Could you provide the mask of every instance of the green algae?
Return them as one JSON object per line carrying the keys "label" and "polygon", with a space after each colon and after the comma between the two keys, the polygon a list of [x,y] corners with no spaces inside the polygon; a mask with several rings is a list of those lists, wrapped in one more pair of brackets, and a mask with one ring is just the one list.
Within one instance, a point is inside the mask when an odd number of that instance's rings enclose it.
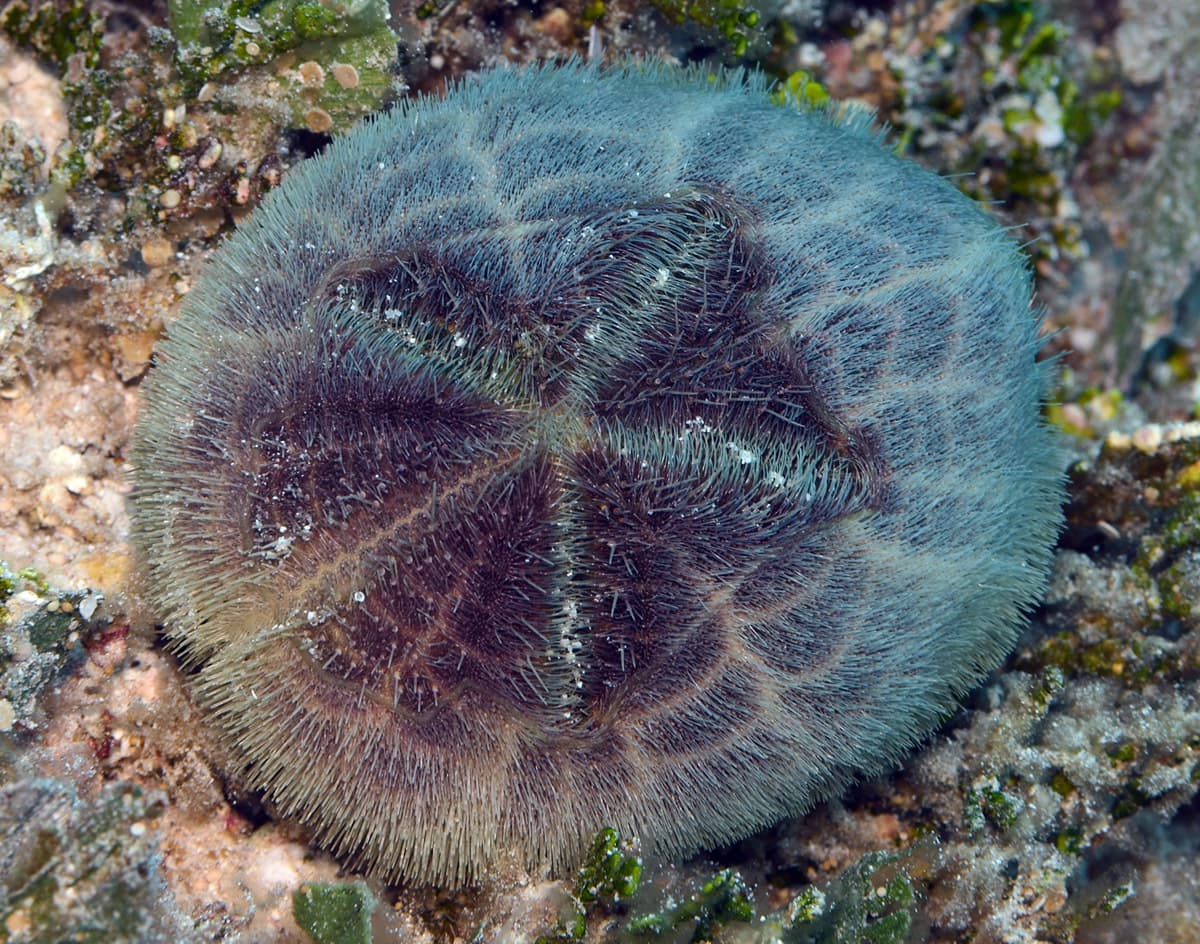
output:
{"label": "green algae", "polygon": [[1024,808],[1024,804],[1018,796],[1002,789],[993,783],[968,790],[964,800],[964,825],[969,833],[980,833],[988,823],[1001,832],[1006,832],[1015,826]]}
{"label": "green algae", "polygon": [[882,852],[872,852],[863,856],[823,888],[823,908],[811,919],[797,921],[783,938],[790,944],[900,944],[909,938],[920,903],[917,884],[909,873],[905,856]]}
{"label": "green algae", "polygon": [[1062,855],[1081,856],[1086,848],[1082,830],[1075,828],[1068,828],[1058,833],[1055,837],[1054,845],[1056,850]]}
{"label": "green algae", "polygon": [[[158,153],[153,143],[162,126],[165,105],[177,91],[166,77],[162,55],[130,56],[118,63],[105,62],[105,20],[94,7],[74,0],[48,0],[32,4],[16,0],[0,12],[0,25],[14,44],[32,52],[60,76],[60,86],[66,106],[69,137],[50,158],[49,179],[55,202],[86,180],[94,180],[103,191],[129,187],[118,169],[130,163],[131,154],[140,162],[144,155]],[[40,185],[30,180],[27,186],[35,189]],[[152,41],[162,30],[150,34]]]}
{"label": "green algae", "polygon": [[641,880],[643,865],[636,840],[624,840],[614,828],[608,827],[599,831],[594,839],[588,856],[577,875],[571,900],[570,913],[562,918],[554,931],[536,938],[536,944],[562,944],[583,939],[586,933],[588,909],[596,905],[607,909],[636,894]]}
{"label": "green algae", "polygon": [[606,6],[603,0],[589,0],[584,5],[580,13],[581,21],[588,26],[602,19],[606,11]]}
{"label": "green algae", "polygon": [[314,944],[370,944],[372,938],[371,917],[376,901],[364,882],[348,883],[306,883],[294,892],[292,899],[293,918]]}
{"label": "green algae", "polygon": [[1136,745],[1132,742],[1126,742],[1109,748],[1106,752],[1111,759],[1117,764],[1129,763],[1135,760],[1137,756],[1137,750]]}
{"label": "green algae", "polygon": [[1064,688],[1066,683],[1065,675],[1060,667],[1051,665],[1045,667],[1038,679],[1038,683],[1031,695],[1033,707],[1039,712],[1043,712]]}
{"label": "green algae", "polygon": [[171,0],[168,4],[168,26],[178,45],[180,63],[188,78],[198,84],[236,66],[258,65],[309,40],[356,34],[361,28],[372,29],[378,8],[368,4],[369,16],[353,15],[341,17],[332,9],[310,0],[277,0],[264,4],[242,0]]}
{"label": "green algae", "polygon": [[[1074,256],[1081,255],[1081,232],[1077,222],[1065,220],[1055,210],[1068,190],[1067,169],[1076,150],[1086,143],[1122,99],[1114,75],[1100,74],[1093,79],[1102,87],[1084,94],[1069,73],[1063,53],[1069,37],[1064,27],[1056,21],[1038,22],[1037,8],[1031,3],[979,4],[973,13],[971,30],[980,36],[991,24],[999,27],[999,45],[1004,66],[984,68],[982,82],[994,99],[1020,104],[1005,104],[999,111],[1000,125],[1006,136],[1002,167],[995,165],[988,191],[977,196],[1008,201],[1027,201],[1055,220],[1047,234],[1052,240],[1047,247]],[[985,153],[977,148],[975,156],[983,160]]]}
{"label": "green algae", "polygon": [[1110,914],[1114,912],[1133,896],[1135,892],[1134,886],[1130,883],[1124,883],[1113,887],[1105,893],[1095,907],[1096,912],[1103,914]]}
{"label": "green algae", "polygon": [[752,5],[735,0],[650,0],[656,7],[673,22],[679,24],[692,23],[711,31],[723,40],[729,52],[735,57],[745,56],[756,37],[756,31],[762,20],[761,12]]}
{"label": "green algae", "polygon": [[[31,3],[26,0],[13,0],[0,10],[0,28],[16,46],[30,50],[60,76],[62,93],[66,101],[71,138],[52,158],[50,172],[52,182],[69,190],[83,178],[87,166],[81,155],[90,149],[82,141],[98,148],[107,136],[101,131],[114,115],[113,92],[117,80],[101,64],[104,36],[104,18],[97,9],[81,0],[46,0]],[[119,127],[113,129],[120,138],[128,135],[137,125],[138,108],[118,109]]]}
{"label": "green algae", "polygon": [[[1195,673],[1183,651],[1146,642],[1154,637],[1176,639],[1196,627],[1195,601],[1200,574],[1195,557],[1200,541],[1200,440],[1185,437],[1167,440],[1169,431],[1147,426],[1131,435],[1112,434],[1094,463],[1081,463],[1071,470],[1073,497],[1067,508],[1068,541],[1086,541],[1100,555],[1099,564],[1113,592],[1090,600],[1072,613],[1068,626],[1038,642],[1031,665],[1035,672],[1052,667],[1069,677],[1118,678],[1127,687],[1137,690],[1164,680],[1185,680]],[[1099,541],[1114,542],[1121,561],[1110,560]],[[1116,402],[1103,395],[1091,398],[1090,405]],[[1104,523],[1097,539],[1097,522]]]}
{"label": "green algae", "polygon": [[341,62],[354,68],[358,78],[350,88],[331,79],[310,95],[302,95],[293,107],[293,121],[302,128],[306,111],[318,107],[344,119],[335,122],[343,131],[349,124],[346,118],[355,118],[379,108],[394,87],[390,70],[396,58],[397,38],[388,25],[389,12],[386,3],[374,0],[336,7],[311,0],[274,0],[265,4],[236,0],[174,0],[168,5],[170,30],[177,43],[176,64],[190,88],[194,90],[235,70],[257,69],[288,52],[297,60],[329,65]]}
{"label": "green algae", "polygon": [[11,617],[6,605],[13,595],[25,588],[42,595],[49,593],[50,589],[47,579],[34,567],[26,567],[13,572],[8,562],[0,560],[0,623],[7,622]]}
{"label": "green algae", "polygon": [[615,829],[607,828],[600,831],[594,841],[589,859],[582,868],[577,881],[576,894],[579,900],[586,904],[602,899],[618,900],[632,896],[637,890],[642,872],[642,861],[636,850],[636,844],[623,843]]}
{"label": "green algae", "polygon": [[83,0],[45,0],[41,2],[25,0],[11,0],[0,8],[0,29],[16,45],[30,49],[46,62],[61,71],[65,71],[71,58],[79,55],[83,67],[90,69],[98,64],[103,35],[103,18],[95,8]]}
{"label": "green algae", "polygon": [[682,900],[658,911],[638,916],[628,922],[627,931],[636,939],[659,939],[683,927],[691,929],[690,942],[710,942],[719,930],[729,923],[748,923],[755,919],[755,911],[750,892],[741,875],[734,869],[723,869],[714,874],[697,890]]}
{"label": "green algae", "polygon": [[797,70],[789,74],[778,83],[772,93],[772,98],[778,105],[793,104],[800,107],[819,108],[826,106],[830,101],[829,92],[821,82],[806,70]]}
{"label": "green algae", "polygon": [[[1061,585],[1070,589],[1050,605],[1065,608],[1050,619],[1063,629],[1042,639],[1017,660],[1020,667],[1084,682],[1098,691],[1134,693],[1155,706],[1158,722],[1147,732],[1113,721],[1094,736],[1089,768],[1080,764],[1059,766],[1040,780],[1065,802],[1054,825],[1054,848],[1063,855],[1086,856],[1097,837],[1146,809],[1168,807],[1193,787],[1196,770],[1195,718],[1186,706],[1164,707],[1174,702],[1172,694],[1194,685],[1200,666],[1196,653],[1194,604],[1197,575],[1194,561],[1200,548],[1197,493],[1200,488],[1200,442],[1189,431],[1149,426],[1130,434],[1110,433],[1094,462],[1081,464],[1073,470],[1072,500],[1068,506],[1068,546],[1082,543],[1089,553],[1067,552]],[[1101,825],[1080,818],[1076,796],[1108,813]],[[1083,775],[1083,769],[1100,769],[1102,789]],[[1101,538],[1096,538],[1096,521],[1105,523]]]}
{"label": "green algae", "polygon": [[808,886],[800,891],[789,903],[786,916],[788,926],[793,927],[812,921],[824,914],[828,904],[828,900],[824,892],[815,886]]}
{"label": "green algae", "polygon": [[[661,904],[652,906],[644,894],[626,896],[602,895],[585,908],[580,903],[577,917],[563,920],[554,932],[537,937],[536,944],[568,944],[588,938],[589,916],[607,925],[617,940],[633,942],[706,942],[728,940],[774,941],[795,944],[897,944],[907,940],[924,895],[913,874],[916,858],[909,849],[899,853],[869,852],[826,883],[808,885],[797,891],[783,907],[763,912],[756,905],[754,891],[738,870],[727,867],[683,885],[682,880],[656,876],[654,887],[661,890]],[[607,829],[600,834],[588,863],[581,871],[576,896],[582,895],[583,875],[620,875],[621,869],[601,864],[613,853],[613,833]]]}
{"label": "green algae", "polygon": [[1052,777],[1050,783],[1051,789],[1062,798],[1066,798],[1076,793],[1077,789],[1068,776],[1061,771],[1057,771]]}

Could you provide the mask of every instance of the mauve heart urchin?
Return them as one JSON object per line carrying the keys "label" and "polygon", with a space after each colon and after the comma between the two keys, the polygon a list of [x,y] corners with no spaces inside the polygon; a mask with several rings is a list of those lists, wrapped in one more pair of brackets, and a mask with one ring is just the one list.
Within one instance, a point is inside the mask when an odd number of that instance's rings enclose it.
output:
{"label": "mauve heart urchin", "polygon": [[383,876],[452,884],[476,880],[505,857],[529,868],[568,866],[602,825],[640,836],[650,851],[673,855],[739,838],[904,755],[1005,652],[1044,583],[1060,506],[1059,459],[1038,410],[1047,385],[1023,259],[999,228],[948,183],[883,149],[862,115],[845,119],[771,104],[759,81],[711,80],[651,67],[607,72],[577,67],[490,73],[368,123],[297,169],[217,255],[159,349],[135,442],[134,537],[146,562],[148,593],[195,673],[195,692],[252,785],[331,848]]}

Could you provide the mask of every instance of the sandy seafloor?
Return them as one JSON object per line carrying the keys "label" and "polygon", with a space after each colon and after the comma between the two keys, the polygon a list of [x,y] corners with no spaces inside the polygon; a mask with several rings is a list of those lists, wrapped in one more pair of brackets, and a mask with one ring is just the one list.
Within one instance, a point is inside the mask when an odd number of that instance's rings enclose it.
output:
{"label": "sandy seafloor", "polygon": [[[1199,940],[1200,672],[1200,528],[1194,526],[1200,477],[1196,335],[1200,317],[1200,8],[1183,0],[991,5],[1034,16],[1034,25],[1007,47],[1001,27],[965,36],[975,3],[875,4],[869,14],[836,4],[769,5],[766,22],[789,25],[790,39],[756,37],[749,51],[783,74],[805,67],[837,98],[860,98],[912,130],[916,156],[943,172],[982,150],[981,186],[993,188],[998,215],[1033,239],[1039,291],[1064,377],[1048,416],[1062,429],[1071,465],[1069,511],[1048,595],[1010,658],[903,768],[746,841],[687,863],[647,863],[639,891],[585,908],[586,939],[767,941],[1186,942]],[[356,880],[224,777],[221,753],[186,695],[185,676],[140,601],[128,535],[126,451],[151,353],[210,252],[278,174],[321,143],[313,104],[296,134],[294,112],[273,105],[309,80],[296,60],[222,77],[234,109],[206,111],[204,101],[170,114],[148,153],[127,154],[92,135],[82,180],[66,193],[47,177],[55,159],[22,161],[22,143],[36,136],[48,155],[81,133],[67,121],[79,68],[112,68],[116,83],[133,80],[113,64],[166,20],[160,6],[100,6],[101,64],[65,68],[0,39],[0,121],[15,119],[20,135],[5,143],[0,221],[0,558],[8,565],[0,650],[0,941],[309,941],[291,914],[301,884]],[[448,4],[428,18],[398,4],[391,22],[402,40],[395,83],[435,91],[446,77],[497,62],[591,53],[719,59],[720,38],[702,28],[675,27],[644,5],[611,3],[593,30],[583,5]],[[512,873],[470,892],[370,887],[374,941],[531,941],[575,917],[574,878]],[[1063,112],[1041,93],[1061,80],[1019,70],[1055,67],[1086,91],[1119,89],[1120,101],[1077,143],[1062,141]],[[932,116],[932,84],[953,88],[988,69],[993,96]],[[631,918],[692,902],[696,916],[657,936],[628,937]],[[1005,146],[1017,149],[1042,177],[1024,190],[1003,173]],[[1062,27],[1053,56],[1031,46],[1039,22]],[[798,905],[824,899],[824,916],[805,922]],[[145,81],[124,103],[155,96]],[[740,901],[752,903],[754,919],[736,920]],[[947,35],[977,59],[947,51]],[[160,172],[178,146],[183,162]]]}

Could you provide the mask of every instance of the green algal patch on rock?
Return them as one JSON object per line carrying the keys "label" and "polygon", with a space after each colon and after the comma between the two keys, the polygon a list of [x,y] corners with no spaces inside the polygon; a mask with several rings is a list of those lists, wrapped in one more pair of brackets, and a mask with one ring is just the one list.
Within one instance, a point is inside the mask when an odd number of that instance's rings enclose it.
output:
{"label": "green algal patch on rock", "polygon": [[375,899],[364,882],[348,883],[309,883],[301,886],[292,896],[293,918],[314,944],[371,944],[371,915],[375,906]]}
{"label": "green algal patch on rock", "polygon": [[[78,154],[81,149],[77,141],[94,135],[98,142],[103,141],[102,127],[112,114],[112,81],[100,67],[104,38],[104,20],[98,10],[81,0],[10,0],[0,11],[0,28],[15,45],[29,50],[60,75],[73,138],[64,143],[52,159],[50,170],[52,182],[68,191],[83,178],[86,168]],[[28,181],[21,189],[33,190]]]}
{"label": "green algal patch on rock", "polygon": [[31,49],[45,60],[56,64],[65,65],[75,56],[81,56],[81,65],[86,68],[94,68],[98,62],[103,31],[102,17],[92,6],[79,0],[11,0],[0,9],[0,28],[14,43]]}
{"label": "green algal patch on rock", "polygon": [[1135,894],[1135,889],[1132,883],[1125,883],[1114,887],[1104,894],[1094,907],[1095,913],[1104,915],[1113,913],[1118,909]]}
{"label": "green algal patch on rock", "polygon": [[925,891],[915,874],[928,864],[930,846],[919,843],[919,851],[869,853],[826,882],[800,887],[785,905],[760,910],[754,887],[738,869],[722,868],[708,874],[690,867],[666,870],[635,887],[627,880],[636,868],[640,878],[640,858],[611,829],[599,833],[588,861],[580,871],[573,896],[579,913],[563,919],[555,931],[538,937],[535,944],[566,944],[589,939],[589,928],[607,927],[611,939],[632,942],[703,942],[739,940],[796,944],[897,944],[905,940]]}
{"label": "green algal patch on rock", "polygon": [[784,939],[791,944],[900,944],[907,941],[919,903],[918,886],[908,873],[904,856],[875,851],[862,857],[823,888],[824,906],[809,919],[797,921]]}
{"label": "green algal patch on rock", "polygon": [[964,821],[969,832],[976,833],[981,831],[989,824],[1001,832],[1007,831],[1015,825],[1024,805],[1021,799],[1013,793],[1004,791],[995,778],[989,778],[984,781],[975,784],[968,790],[964,802]]}
{"label": "green algal patch on rock", "polygon": [[396,90],[392,73],[398,40],[388,25],[389,9],[383,0],[366,0],[344,5],[323,4],[317,0],[275,0],[262,5],[241,0],[174,0],[168,5],[170,30],[177,43],[176,62],[189,89],[209,98],[219,98],[229,73],[254,73],[267,67],[286,77],[290,91],[284,98],[293,125],[318,132],[345,131],[361,116],[378,109]]}
{"label": "green algal patch on rock", "polygon": [[788,926],[795,926],[810,922],[824,914],[828,904],[828,899],[823,891],[815,886],[808,886],[799,892],[791,901],[786,912],[786,922]]}
{"label": "green algal patch on rock", "polygon": [[[44,64],[59,75],[68,118],[69,136],[51,157],[48,170],[49,195],[44,203],[59,209],[65,195],[87,180],[101,193],[124,191],[131,215],[148,216],[158,192],[140,202],[138,183],[146,183],[151,191],[169,175],[172,157],[187,150],[189,142],[173,139],[171,119],[182,94],[170,63],[169,36],[162,30],[148,30],[106,45],[105,20],[93,7],[68,0],[43,0],[33,3],[17,0],[5,7],[0,22],[9,38],[19,47],[33,52]],[[73,208],[76,219],[96,225],[92,213],[81,203]],[[32,176],[25,181],[22,190],[31,196],[42,188],[42,183]]]}
{"label": "green algal patch on rock", "polygon": [[[1110,433],[1097,454],[1073,467],[1067,527],[1039,628],[1031,633],[996,686],[999,707],[979,715],[970,737],[979,754],[971,776],[964,779],[961,830],[989,848],[970,854],[982,861],[1008,861],[1013,884],[995,894],[1045,896],[1045,913],[1025,921],[1046,939],[1057,939],[1100,917],[1094,902],[1111,891],[1115,908],[1127,898],[1112,889],[1074,887],[1066,878],[1096,861],[1097,851],[1137,846],[1145,813],[1169,817],[1194,797],[1200,763],[1200,717],[1193,692],[1200,673],[1200,646],[1194,614],[1180,602],[1195,596],[1193,570],[1200,548],[1190,505],[1200,472],[1200,425],[1173,427],[1144,426],[1129,433]],[[943,850],[954,830],[942,825]]]}
{"label": "green algal patch on rock", "polygon": [[660,910],[641,915],[630,920],[627,929],[635,940],[651,940],[664,938],[682,928],[688,928],[691,933],[686,939],[695,942],[712,941],[719,930],[730,923],[748,923],[755,919],[755,910],[751,893],[741,875],[734,869],[724,869],[717,872],[683,900],[665,904]]}

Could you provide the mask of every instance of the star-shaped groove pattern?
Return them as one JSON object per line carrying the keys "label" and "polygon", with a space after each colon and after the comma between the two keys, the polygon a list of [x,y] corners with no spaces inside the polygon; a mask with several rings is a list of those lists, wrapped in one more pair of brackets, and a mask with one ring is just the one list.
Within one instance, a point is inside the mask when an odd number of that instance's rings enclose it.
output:
{"label": "star-shaped groove pattern", "polygon": [[[768,105],[754,88],[712,87],[677,75],[566,70],[491,75],[437,103],[420,103],[368,126],[300,169],[223,251],[161,350],[136,444],[135,536],[147,560],[149,589],[196,674],[196,689],[253,784],[333,848],[383,875],[452,884],[477,880],[501,860],[565,867],[601,825],[641,835],[651,850],[672,854],[738,837],[899,756],[1009,644],[1019,615],[1039,590],[1057,517],[1055,455],[1036,417],[1045,377],[1033,364],[1037,335],[1020,260],[991,224],[946,185],[884,152],[861,127]],[[779,163],[779,185],[741,134],[717,133],[732,112]],[[593,108],[571,106],[586,89]]]}

